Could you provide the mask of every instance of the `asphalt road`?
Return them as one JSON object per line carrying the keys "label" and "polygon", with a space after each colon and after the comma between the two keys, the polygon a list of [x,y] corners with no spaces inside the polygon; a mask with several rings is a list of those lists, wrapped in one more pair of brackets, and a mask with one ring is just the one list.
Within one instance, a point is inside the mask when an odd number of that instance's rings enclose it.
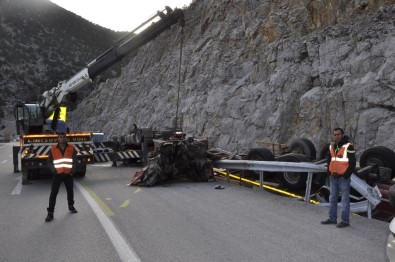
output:
{"label": "asphalt road", "polygon": [[[48,223],[44,222],[50,189],[50,180],[36,180],[30,185],[18,187],[20,175],[13,172],[11,144],[0,144],[0,233],[0,256],[2,261],[159,261],[200,261],[304,261],[386,261],[386,244],[389,231],[388,223],[352,215],[350,228],[339,229],[332,225],[321,225],[320,221],[326,218],[328,212],[324,208],[293,199],[275,195],[269,192],[242,187],[219,180],[205,183],[176,182],[150,188],[129,187],[127,184],[137,168],[127,167],[112,167],[108,164],[89,165],[86,177],[75,181],[75,198],[78,214],[68,213],[65,188],[61,187],[56,208],[54,221]],[[226,188],[219,191],[213,188],[219,183]]]}

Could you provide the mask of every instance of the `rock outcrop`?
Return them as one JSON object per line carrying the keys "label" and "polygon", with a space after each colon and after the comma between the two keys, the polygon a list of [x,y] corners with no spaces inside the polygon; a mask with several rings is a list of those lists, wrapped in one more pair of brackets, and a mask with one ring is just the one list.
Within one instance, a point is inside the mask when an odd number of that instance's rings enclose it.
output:
{"label": "rock outcrop", "polygon": [[[395,150],[395,1],[341,0],[308,1],[304,0],[269,1],[245,0],[241,1],[223,0],[197,0],[184,10],[186,23],[182,33],[181,27],[174,26],[141,49],[123,70],[121,77],[109,80],[98,87],[78,107],[75,112],[74,128],[80,130],[101,130],[110,135],[124,135],[136,124],[140,127],[153,127],[161,129],[174,125],[177,109],[179,113],[177,122],[187,134],[200,137],[208,137],[211,145],[235,152],[245,152],[260,140],[287,143],[301,137],[306,137],[314,143],[317,149],[330,141],[332,128],[343,127],[352,138],[359,153],[370,146],[383,145]],[[182,65],[179,69],[181,38],[182,42]]]}

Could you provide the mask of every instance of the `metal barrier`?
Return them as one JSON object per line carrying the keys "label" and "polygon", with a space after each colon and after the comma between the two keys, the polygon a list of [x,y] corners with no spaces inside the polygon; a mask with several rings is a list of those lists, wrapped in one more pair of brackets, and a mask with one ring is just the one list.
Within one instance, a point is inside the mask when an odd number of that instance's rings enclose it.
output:
{"label": "metal barrier", "polygon": [[[313,173],[318,173],[327,172],[327,168],[325,164],[321,164],[302,162],[290,162],[268,161],[244,160],[219,160],[213,162],[214,167],[226,169],[259,171],[259,182],[260,188],[263,188],[263,171],[278,172],[307,172],[308,174],[306,182],[306,188],[304,200],[310,203],[311,193],[311,187],[313,179]],[[368,212],[368,218],[371,218],[371,212],[381,201],[381,195],[378,188],[369,186],[366,182],[356,176],[357,175],[351,174],[351,186],[368,200],[350,204],[350,211],[355,213],[362,212]],[[229,173],[227,173],[226,179],[229,183]],[[320,206],[326,206],[329,204],[325,203]]]}

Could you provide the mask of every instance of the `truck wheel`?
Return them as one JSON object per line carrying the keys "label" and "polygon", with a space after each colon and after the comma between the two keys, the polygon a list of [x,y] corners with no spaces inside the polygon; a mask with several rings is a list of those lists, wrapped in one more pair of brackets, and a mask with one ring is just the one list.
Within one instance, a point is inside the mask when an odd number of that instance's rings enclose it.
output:
{"label": "truck wheel", "polygon": [[86,173],[86,166],[77,171],[76,172],[74,175],[76,177],[84,177]]}
{"label": "truck wheel", "polygon": [[321,160],[323,159],[327,159],[329,157],[330,153],[329,149],[330,143],[325,144],[323,147],[322,147],[320,151],[320,155],[319,159]]}
{"label": "truck wheel", "polygon": [[22,170],[22,185],[26,185],[29,184],[28,172],[26,170]]}
{"label": "truck wheel", "polygon": [[290,149],[292,153],[302,154],[306,156],[311,160],[315,160],[316,156],[316,150],[314,144],[309,140],[305,138],[301,138],[292,142],[290,146]]}
{"label": "truck wheel", "polygon": [[32,170],[32,175],[33,179],[37,179],[36,180],[40,179],[40,170]]}
{"label": "truck wheel", "polygon": [[395,184],[393,185],[391,185],[389,189],[389,202],[391,206],[395,207]]}
{"label": "truck wheel", "polygon": [[77,173],[77,176],[80,177],[84,177],[86,173],[86,170],[82,171],[81,171]]}
{"label": "truck wheel", "polygon": [[361,167],[365,167],[371,165],[376,165],[379,167],[384,167],[391,168],[392,170],[391,178],[395,178],[395,152],[390,149],[386,147],[382,146],[375,146],[365,150],[362,154],[360,158],[360,165]]}
{"label": "truck wheel", "polygon": [[[278,173],[278,178],[283,185],[287,188],[291,190],[298,190],[305,189],[306,186],[307,174],[306,172],[281,172],[283,173]],[[277,161],[288,162],[311,162],[311,161],[307,156],[300,154],[291,153],[286,155],[281,156],[276,159]]]}
{"label": "truck wheel", "polygon": [[39,170],[28,170],[27,172],[27,176],[29,180],[38,180],[39,178]]}
{"label": "truck wheel", "polygon": [[[251,148],[246,157],[247,160],[268,161],[275,161],[274,156],[271,151],[265,148],[253,148],[252,150]],[[259,179],[259,171],[251,171],[249,170],[245,172],[245,176],[248,178],[257,179]],[[264,173],[267,174],[267,172]]]}

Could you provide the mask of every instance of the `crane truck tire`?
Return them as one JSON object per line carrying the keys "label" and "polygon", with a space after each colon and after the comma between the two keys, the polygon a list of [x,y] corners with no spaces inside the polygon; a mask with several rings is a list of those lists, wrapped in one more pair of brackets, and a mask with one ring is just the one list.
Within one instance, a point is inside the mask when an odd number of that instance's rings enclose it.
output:
{"label": "crane truck tire", "polygon": [[361,168],[371,165],[375,165],[378,167],[384,167],[392,169],[391,178],[395,178],[395,152],[390,149],[386,147],[382,146],[375,146],[365,150],[361,155],[360,160],[360,164]]}
{"label": "crane truck tire", "polygon": [[[274,155],[273,155],[271,151],[267,149],[262,147],[263,148],[251,148],[246,157],[247,160],[268,161],[275,161]],[[257,171],[250,171],[250,170],[245,172],[245,177],[253,179],[259,179],[259,172]],[[265,172],[266,175],[269,172]]]}
{"label": "crane truck tire", "polygon": [[292,153],[302,154],[306,156],[311,160],[315,160],[316,158],[316,150],[314,144],[309,140],[305,138],[301,138],[292,142],[290,146],[290,149]]}
{"label": "crane truck tire", "polygon": [[[305,188],[306,186],[307,174],[306,172],[280,172],[282,173],[278,173],[278,178],[282,185],[288,189],[293,190],[300,190]],[[311,161],[307,156],[300,154],[290,153],[276,158],[277,161],[286,162],[311,162]]]}
{"label": "crane truck tire", "polygon": [[77,171],[75,172],[74,176],[77,177],[85,177],[86,171],[86,166],[82,168],[81,168]]}

